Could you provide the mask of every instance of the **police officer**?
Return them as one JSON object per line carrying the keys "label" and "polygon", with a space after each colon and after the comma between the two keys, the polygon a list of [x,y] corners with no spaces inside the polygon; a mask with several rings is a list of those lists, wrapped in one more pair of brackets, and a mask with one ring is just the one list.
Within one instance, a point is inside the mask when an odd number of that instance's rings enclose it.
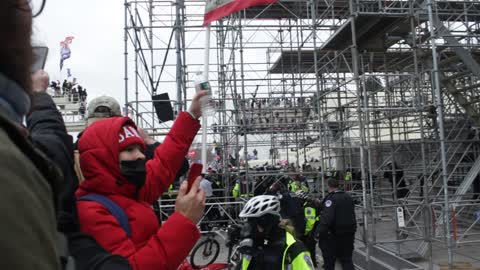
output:
{"label": "police officer", "polygon": [[345,183],[345,187],[344,190],[347,191],[352,189],[352,181],[353,175],[351,169],[347,169],[345,173],[344,179]]}
{"label": "police officer", "polygon": [[300,190],[306,193],[310,192],[309,191],[308,185],[306,181],[304,181],[301,183]]}
{"label": "police officer", "polygon": [[240,218],[246,218],[248,226],[242,228],[242,234],[245,240],[250,239],[250,245],[251,249],[247,252],[240,246],[242,257],[241,270],[261,270],[265,269],[276,270],[313,270],[314,268],[310,255],[308,251],[301,241],[297,241],[293,234],[284,228],[280,227],[280,201],[276,196],[268,195],[262,195],[254,197],[248,201],[239,215]]}
{"label": "police officer", "polygon": [[232,192],[232,195],[234,198],[238,198],[240,194],[240,180],[237,179],[235,182]]}
{"label": "police officer", "polygon": [[297,180],[295,180],[291,179],[288,185],[288,187],[291,192],[295,192],[299,190],[300,190],[301,186],[299,181]]}
{"label": "police officer", "polygon": [[300,200],[303,206],[305,222],[305,227],[304,234],[298,238],[305,244],[305,245],[309,251],[315,268],[317,267],[316,256],[316,243],[314,235],[315,233],[315,228],[318,223],[319,218],[318,213],[319,213],[317,205],[313,199],[309,197],[308,193],[302,190],[300,190],[295,193]]}
{"label": "police officer", "polygon": [[321,250],[324,261],[324,268],[327,270],[334,270],[336,259],[340,260],[343,270],[354,270],[352,259],[352,255],[354,247],[354,236],[357,228],[354,205],[354,202],[351,196],[343,191],[338,190],[339,184],[338,180],[331,178],[328,181],[328,190],[329,194],[325,197],[322,203],[322,209],[320,217],[318,229],[319,239],[319,246]]}

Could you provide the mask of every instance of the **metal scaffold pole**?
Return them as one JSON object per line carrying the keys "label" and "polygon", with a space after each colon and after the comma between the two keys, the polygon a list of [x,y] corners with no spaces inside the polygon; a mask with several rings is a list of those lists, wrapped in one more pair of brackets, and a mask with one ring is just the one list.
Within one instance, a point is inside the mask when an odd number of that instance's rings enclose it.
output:
{"label": "metal scaffold pole", "polygon": [[[241,92],[244,106],[243,105],[242,115],[245,122],[247,120],[246,115],[246,100],[245,83],[244,78],[245,80],[244,65],[244,58],[243,37],[242,22],[240,17],[238,21],[239,41],[240,65]],[[246,189],[245,191],[248,197],[250,196],[250,178],[249,174],[248,155],[248,133],[245,129],[243,144],[244,142],[243,148],[245,167]]]}
{"label": "metal scaffold pole", "polygon": [[359,72],[359,56],[358,49],[356,44],[357,40],[356,36],[355,17],[355,9],[353,0],[349,0],[350,14],[350,19],[352,39],[351,54],[352,52],[352,65],[357,97],[357,109],[360,138],[360,165],[362,188],[362,199],[363,203],[362,216],[364,227],[364,232],[365,236],[364,239],[366,247],[366,262],[368,266],[370,266],[371,260],[371,239],[370,233],[371,233],[368,219],[369,205],[368,207],[366,177],[367,177],[366,166],[366,154],[365,125],[363,117],[365,108],[361,108],[362,102],[362,90]]}
{"label": "metal scaffold pole", "polygon": [[[155,62],[154,55],[154,40],[153,33],[154,17],[153,13],[154,5],[154,0],[149,0],[148,10],[149,18],[148,23],[149,21],[148,42],[147,41],[150,58],[150,63],[149,67],[151,76],[150,77],[150,88],[151,96],[156,95],[157,93],[157,89],[156,84],[154,80],[155,73],[154,60]],[[151,108],[151,118],[155,120],[155,109],[154,104],[152,101]],[[135,11],[136,14],[136,18],[140,16],[137,8]],[[136,102],[140,101],[137,98]]]}
{"label": "metal scaffold pole", "polygon": [[316,96],[317,100],[313,101],[317,103],[317,111],[319,121],[318,122],[319,128],[318,126],[320,138],[320,164],[321,168],[320,173],[320,184],[322,197],[325,197],[325,186],[324,188],[325,180],[325,169],[324,154],[322,134],[322,106],[320,97],[321,95],[320,81],[322,77],[318,76],[319,72],[318,67],[317,42],[317,33],[316,35],[317,28],[317,24],[316,20],[317,16],[316,2],[315,0],[311,0],[310,4],[312,20],[312,27],[313,45],[314,49],[313,53],[314,67],[314,73],[316,74],[315,85],[315,90],[317,94]]}
{"label": "metal scaffold pole", "polygon": [[[217,28],[218,52],[217,54],[219,67],[219,77],[218,79],[219,85],[218,89],[219,97],[223,99],[223,102],[219,103],[222,110],[219,114],[221,127],[219,129],[221,136],[220,140],[222,147],[222,168],[228,168],[229,158],[229,153],[230,145],[228,136],[227,117],[228,117],[226,109],[227,107],[226,101],[227,97],[226,81],[225,58],[225,52],[226,32],[223,26],[223,20],[221,20],[217,23],[222,27]],[[230,181],[223,182],[225,187],[223,192],[226,202],[228,201],[227,196],[230,189]],[[224,170],[224,178],[229,180],[230,176],[230,172],[228,170]]]}
{"label": "metal scaffold pole", "polygon": [[453,269],[453,261],[452,242],[450,220],[450,207],[448,191],[447,159],[446,154],[446,142],[444,124],[444,110],[442,96],[442,92],[439,75],[437,48],[437,33],[434,28],[433,7],[433,0],[427,0],[427,7],[429,22],[428,24],[431,35],[430,43],[432,51],[432,65],[433,85],[435,97],[434,101],[438,118],[438,128],[440,144],[441,158],[441,173],[443,181],[444,206],[443,213],[443,223],[445,227],[445,234],[447,246],[448,260],[448,266],[449,270]]}
{"label": "metal scaffold pole", "polygon": [[124,107],[125,113],[128,112],[128,30],[129,32],[128,25],[128,11],[129,5],[128,0],[125,0],[124,3],[125,12],[124,15],[124,21],[125,25],[124,30],[124,89],[125,106]]}
{"label": "metal scaffold pole", "polygon": [[184,4],[184,0],[177,0],[175,4],[176,14],[176,18],[174,30],[175,31],[176,53],[176,82],[177,94],[176,98],[177,106],[177,111],[178,113],[182,111],[182,105],[184,101],[182,100],[183,80],[183,75],[184,71],[183,68],[182,53],[181,55],[182,49],[182,37],[181,33],[184,29],[182,23],[182,11]]}
{"label": "metal scaffold pole", "polygon": [[425,101],[420,88],[420,81],[418,57],[417,52],[418,48],[417,43],[417,37],[415,29],[415,19],[413,7],[413,3],[410,3],[409,8],[409,21],[412,34],[412,47],[414,74],[414,82],[413,80],[414,89],[417,100],[417,107],[419,114],[421,145],[422,168],[421,177],[423,177],[423,183],[420,187],[423,191],[424,198],[423,199],[423,218],[425,225],[425,240],[428,246],[427,257],[428,255],[428,269],[433,270],[433,257],[431,233],[432,223],[432,215],[431,210],[428,180],[425,143],[424,108]]}
{"label": "metal scaffold pole", "polygon": [[[135,116],[136,123],[140,123],[140,115],[138,114],[139,108],[139,84],[139,80],[138,76],[135,76],[135,104],[136,118]],[[135,67],[134,71],[136,75],[137,74],[139,70],[139,62],[138,64],[139,57],[137,53],[135,53],[135,60],[134,58]],[[134,51],[136,52],[140,46],[140,40],[136,39],[133,45],[134,47]],[[136,16],[135,19],[135,25],[138,25],[138,16]],[[137,10],[137,7],[138,3],[135,3],[135,10]],[[144,124],[143,122],[142,125]]]}

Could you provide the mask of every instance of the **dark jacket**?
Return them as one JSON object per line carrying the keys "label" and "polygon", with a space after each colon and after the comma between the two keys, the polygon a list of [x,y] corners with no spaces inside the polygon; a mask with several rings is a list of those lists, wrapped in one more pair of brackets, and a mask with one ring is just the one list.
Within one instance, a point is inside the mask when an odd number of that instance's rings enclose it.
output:
{"label": "dark jacket", "polygon": [[61,188],[60,183],[59,172],[53,164],[39,151],[32,145],[28,138],[28,133],[21,125],[21,116],[26,114],[29,105],[29,99],[19,86],[0,74],[0,168],[1,172],[0,181],[0,230],[1,234],[0,249],[2,256],[0,263],[0,269],[46,269],[60,269],[59,250],[57,243],[54,194]]}
{"label": "dark jacket", "polygon": [[288,219],[292,221],[294,225],[297,236],[301,236],[304,235],[305,229],[305,223],[303,207],[301,202],[299,198],[295,196],[293,196],[289,193],[283,193],[281,199],[280,198],[281,208],[280,213],[282,218]]}
{"label": "dark jacket", "polygon": [[[404,177],[404,173],[402,169],[397,167],[395,175],[396,188],[397,192],[396,194],[398,199],[403,198],[405,198],[408,194],[409,190],[407,186],[406,180]],[[394,182],[393,179],[393,172],[391,171],[388,171],[384,172],[384,178],[387,178],[391,184],[393,189]]]}
{"label": "dark jacket", "polygon": [[32,109],[27,118],[27,127],[30,132],[32,141],[36,147],[46,154],[60,169],[63,175],[62,189],[57,192],[58,207],[57,211],[58,227],[59,231],[66,233],[69,232],[78,232],[79,228],[76,207],[76,203],[74,193],[78,186],[78,181],[73,169],[73,138],[67,133],[63,119],[52,99],[47,93],[37,94],[32,95]]}
{"label": "dark jacket", "polygon": [[357,226],[354,206],[354,202],[351,196],[343,191],[338,190],[329,193],[323,200],[321,213],[318,227],[320,238],[326,238],[329,234],[336,235],[340,235],[350,233],[355,233]]}
{"label": "dark jacket", "polygon": [[49,177],[49,169],[43,166],[51,166],[44,162],[40,162],[43,158],[28,141],[15,125],[7,120],[4,116],[0,114],[0,164],[0,169],[2,173],[0,184],[0,229],[2,233],[0,245],[0,251],[3,255],[0,264],[2,269],[60,269],[58,253],[56,242],[56,224],[53,192],[49,181],[53,182],[55,178]]}

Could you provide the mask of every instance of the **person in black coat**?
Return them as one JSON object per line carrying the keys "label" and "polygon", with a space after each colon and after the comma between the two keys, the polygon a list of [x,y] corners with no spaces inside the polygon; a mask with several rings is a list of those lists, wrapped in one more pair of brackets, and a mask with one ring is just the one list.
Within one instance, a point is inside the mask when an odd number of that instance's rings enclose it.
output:
{"label": "person in black coat", "polygon": [[73,194],[78,186],[78,182],[73,171],[73,144],[72,138],[67,132],[61,114],[57,109],[51,97],[47,93],[39,92],[32,95],[32,107],[31,112],[27,117],[27,127],[30,132],[32,141],[36,147],[45,153],[61,170],[63,174],[64,181],[62,190],[57,195],[59,201],[58,220],[58,229],[63,232],[71,232],[80,230],[77,217],[75,198]]}
{"label": "person in black coat", "polygon": [[402,169],[395,163],[395,182],[394,184],[393,173],[393,165],[391,162],[386,165],[386,169],[384,173],[384,178],[388,179],[392,186],[392,189],[395,189],[394,185],[396,184],[396,190],[397,199],[405,198],[408,194],[409,190],[407,186],[406,180],[404,177],[404,173]]}
{"label": "person in black coat", "polygon": [[[0,169],[2,173],[0,177],[0,235],[2,239],[0,246],[3,254],[1,263],[2,269],[17,269],[21,270],[34,269],[46,270],[55,269],[61,269],[59,254],[61,250],[57,240],[56,218],[55,214],[58,206],[55,194],[61,189],[61,173],[51,161],[39,150],[35,148],[24,125],[25,118],[30,109],[32,93],[31,89],[30,68],[26,66],[13,64],[23,63],[28,64],[28,54],[30,43],[16,34],[12,36],[4,32],[9,25],[16,25],[15,34],[28,28],[24,21],[32,18],[21,14],[13,8],[15,2],[7,3],[0,1],[0,22],[0,33],[8,37],[5,42],[6,47],[0,47],[0,66]],[[2,17],[2,13],[16,15]],[[24,48],[20,48],[19,44],[25,44]],[[10,39],[15,39],[16,43],[12,43]],[[13,48],[18,49],[13,54]],[[10,55],[15,57],[6,57]]]}
{"label": "person in black coat", "polygon": [[35,93],[32,96],[32,106],[31,111],[27,117],[27,128],[30,133],[33,144],[47,156],[60,170],[62,174],[61,183],[56,189],[55,196],[57,207],[57,230],[65,235],[68,241],[68,247],[70,254],[75,260],[76,270],[88,270],[92,269],[107,270],[113,269],[130,270],[131,268],[127,260],[119,256],[110,254],[97,244],[94,239],[80,232],[80,228],[77,214],[76,201],[74,193],[78,186],[78,180],[74,170],[73,143],[73,138],[68,134],[61,114],[58,110],[50,95],[45,92],[48,86],[48,73],[41,71],[33,77],[33,89]]}
{"label": "person in black coat", "polygon": [[343,270],[354,270],[352,258],[354,247],[354,237],[357,227],[354,202],[351,196],[343,191],[338,190],[339,184],[338,180],[331,178],[328,181],[328,188],[329,194],[324,199],[322,203],[322,210],[320,216],[318,227],[319,246],[321,250],[324,261],[324,268],[327,270],[334,270],[336,259],[340,260]]}
{"label": "person in black coat", "polygon": [[65,95],[69,92],[68,89],[68,84],[67,80],[64,80],[63,84],[62,85],[62,94]]}
{"label": "person in black coat", "polygon": [[280,180],[274,182],[266,192],[267,195],[277,195],[279,198],[281,206],[280,212],[281,218],[290,220],[293,224],[295,231],[296,236],[300,236],[304,235],[305,229],[305,221],[304,216],[303,207],[300,200],[294,193],[290,193],[283,182],[289,181],[284,177]]}

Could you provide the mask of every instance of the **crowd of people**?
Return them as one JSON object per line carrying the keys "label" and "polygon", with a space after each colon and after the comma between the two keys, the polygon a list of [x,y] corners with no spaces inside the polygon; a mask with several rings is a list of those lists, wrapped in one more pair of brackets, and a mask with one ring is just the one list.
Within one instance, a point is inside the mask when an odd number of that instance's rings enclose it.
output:
{"label": "crowd of people", "polygon": [[249,132],[253,132],[273,130],[279,130],[279,131],[296,127],[297,128],[306,127],[307,123],[307,120],[313,120],[311,113],[310,98],[301,97],[295,98],[257,98],[254,93],[253,98],[243,99],[241,95],[237,95],[233,100],[235,108],[239,108],[245,111],[245,116],[237,119],[237,124],[240,130],[244,130]]}
{"label": "crowd of people", "polygon": [[[123,270],[176,269],[182,264],[201,235],[197,225],[204,213],[206,193],[201,176],[196,179],[191,187],[183,180],[175,197],[175,209],[166,221],[161,222],[154,208],[158,199],[178,179],[189,170],[185,157],[200,127],[201,107],[200,99],[208,93],[200,91],[194,97],[188,110],[179,114],[165,140],[160,143],[151,138],[128,117],[121,116],[119,105],[104,96],[89,106],[87,126],[75,140],[68,134],[61,114],[47,90],[50,85],[57,91],[59,83],[49,84],[49,74],[42,70],[31,73],[33,54],[31,45],[32,25],[32,11],[28,0],[0,1],[0,35],[5,39],[0,45],[0,149],[2,172],[0,184],[0,211],[2,238],[0,249],[4,251],[1,266],[6,269],[72,270],[115,269]],[[330,264],[338,257],[346,269],[350,269],[356,223],[353,202],[348,194],[337,190],[339,184],[333,178],[329,180],[329,195],[322,201],[308,196],[305,190],[282,189],[282,182],[274,181],[264,193],[250,199],[238,216],[247,222],[241,236],[251,240],[252,246],[243,253],[241,269],[313,269],[315,262],[311,242],[318,234],[326,269],[333,269]],[[86,97],[86,89],[63,83],[60,95],[77,96],[82,103]],[[324,247],[343,242],[349,249],[336,248],[326,251]],[[292,226],[284,220],[293,220]]]}
{"label": "crowd of people", "polygon": [[61,84],[59,80],[55,80],[57,81],[51,81],[50,86],[54,91],[56,97],[57,96],[67,96],[71,102],[75,103],[80,102],[85,102],[88,96],[87,89],[83,87],[75,82],[69,82],[65,79]]}
{"label": "crowd of people", "polygon": [[82,86],[75,81],[71,82],[65,80],[61,84],[59,80],[51,81],[49,86],[53,91],[53,97],[67,97],[69,102],[75,104],[79,104],[78,110],[78,114],[80,116],[83,121],[86,117],[86,113],[87,95],[88,97],[87,89]]}

